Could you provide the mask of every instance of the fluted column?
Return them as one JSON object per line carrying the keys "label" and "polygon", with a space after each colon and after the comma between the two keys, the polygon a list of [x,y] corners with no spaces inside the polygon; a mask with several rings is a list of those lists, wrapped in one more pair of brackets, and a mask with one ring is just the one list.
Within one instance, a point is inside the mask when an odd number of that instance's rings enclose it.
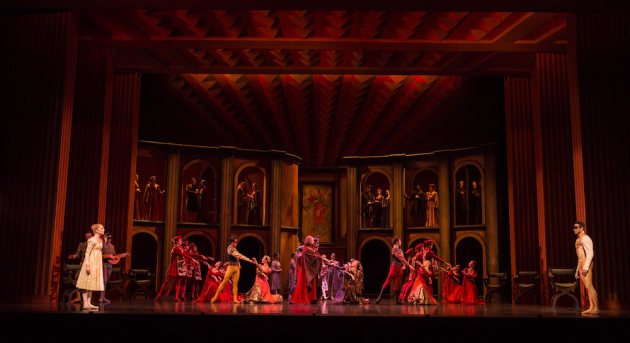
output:
{"label": "fluted column", "polygon": [[163,270],[163,276],[165,277],[168,271],[166,267],[170,265],[170,252],[173,246],[172,239],[177,233],[177,219],[178,211],[180,170],[181,152],[168,152],[167,163],[166,198],[166,205],[164,219],[164,224],[163,261],[162,265],[166,266]]}
{"label": "fluted column", "polygon": [[270,248],[269,255],[273,257],[273,253],[279,252],[281,247],[281,234],[282,212],[282,160],[274,159],[271,165],[271,203],[270,209],[271,213],[270,220]]}
{"label": "fluted column", "polygon": [[347,258],[357,257],[357,231],[359,214],[357,205],[359,196],[357,184],[357,170],[356,166],[349,166],[346,168],[347,172],[347,180],[348,185],[347,202],[348,206],[347,227],[348,232],[347,237]]}
{"label": "fluted column", "polygon": [[221,186],[220,209],[219,242],[220,259],[225,261],[227,252],[226,250],[233,220],[233,204],[234,182],[234,158],[231,152],[226,151],[221,163]]}
{"label": "fluted column", "polygon": [[402,163],[394,163],[392,167],[393,176],[392,195],[390,213],[391,226],[393,230],[393,235],[402,239],[404,245],[404,234],[403,227],[404,209],[403,204],[404,200],[403,177],[403,168]]}
{"label": "fluted column", "polygon": [[3,69],[3,81],[0,86],[3,97],[3,112],[0,116],[0,154],[3,166],[0,170],[0,236],[0,280],[0,299],[15,302],[56,302],[61,274],[61,264],[65,259],[61,252],[65,214],[67,181],[73,106],[77,48],[78,14],[71,11],[3,13],[0,23],[0,63]]}

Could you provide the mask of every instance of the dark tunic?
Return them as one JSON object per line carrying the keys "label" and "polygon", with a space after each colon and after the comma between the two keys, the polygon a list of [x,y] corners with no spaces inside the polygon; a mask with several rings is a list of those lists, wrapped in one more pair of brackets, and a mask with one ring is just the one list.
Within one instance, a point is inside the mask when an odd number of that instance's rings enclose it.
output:
{"label": "dark tunic", "polygon": [[411,207],[411,216],[419,216],[423,215],[424,211],[422,206],[422,202],[426,200],[426,196],[424,192],[422,190],[418,190],[411,193],[411,198],[412,202]]}
{"label": "dark tunic", "polygon": [[363,217],[373,217],[373,206],[375,201],[375,197],[373,193],[367,191],[362,194],[361,201],[361,212]]}
{"label": "dark tunic", "polygon": [[197,194],[194,192],[198,190],[197,189],[196,185],[190,184],[186,186],[187,198],[186,206],[186,210],[192,212],[197,212],[199,209]]}

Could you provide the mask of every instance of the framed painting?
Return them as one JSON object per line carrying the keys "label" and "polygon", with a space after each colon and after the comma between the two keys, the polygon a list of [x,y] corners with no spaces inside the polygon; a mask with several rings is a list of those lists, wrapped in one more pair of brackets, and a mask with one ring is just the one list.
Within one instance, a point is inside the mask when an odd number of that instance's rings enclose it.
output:
{"label": "framed painting", "polygon": [[303,243],[305,236],[313,236],[319,238],[320,243],[332,243],[333,239],[334,197],[334,183],[311,183],[305,182],[300,184],[300,238]]}

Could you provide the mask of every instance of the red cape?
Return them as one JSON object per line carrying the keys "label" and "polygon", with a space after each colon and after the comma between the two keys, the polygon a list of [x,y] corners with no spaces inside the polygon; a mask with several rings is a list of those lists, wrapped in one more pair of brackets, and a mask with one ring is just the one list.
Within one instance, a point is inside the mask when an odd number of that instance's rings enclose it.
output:
{"label": "red cape", "polygon": [[[301,261],[301,266],[297,281],[295,290],[291,298],[291,302],[298,304],[308,304],[316,300],[317,296],[316,293],[317,279],[312,275],[317,275],[310,269],[317,270],[321,267],[321,256],[316,252],[305,246]],[[309,286],[310,283],[310,290]]]}

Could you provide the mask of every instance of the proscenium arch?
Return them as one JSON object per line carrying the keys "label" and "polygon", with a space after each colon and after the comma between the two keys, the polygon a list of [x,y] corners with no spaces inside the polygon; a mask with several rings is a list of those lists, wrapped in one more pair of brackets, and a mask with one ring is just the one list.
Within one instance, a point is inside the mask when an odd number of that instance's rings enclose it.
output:
{"label": "proscenium arch", "polygon": [[[235,195],[236,190],[238,186],[240,173],[246,168],[253,167],[259,170],[263,173],[262,204],[261,223],[265,226],[266,212],[266,204],[268,176],[266,170],[255,162],[247,162],[242,165],[235,171],[234,178],[234,183],[232,191]],[[232,223],[235,224],[237,223],[237,217],[238,200],[236,196],[233,196],[233,208]]]}
{"label": "proscenium arch", "polygon": [[467,233],[461,236],[456,239],[453,245],[453,261],[456,261],[456,254],[458,245],[463,239],[468,238],[472,238],[478,241],[482,248],[482,262],[484,273],[483,277],[487,277],[487,250],[485,241],[482,236],[476,233]]}

